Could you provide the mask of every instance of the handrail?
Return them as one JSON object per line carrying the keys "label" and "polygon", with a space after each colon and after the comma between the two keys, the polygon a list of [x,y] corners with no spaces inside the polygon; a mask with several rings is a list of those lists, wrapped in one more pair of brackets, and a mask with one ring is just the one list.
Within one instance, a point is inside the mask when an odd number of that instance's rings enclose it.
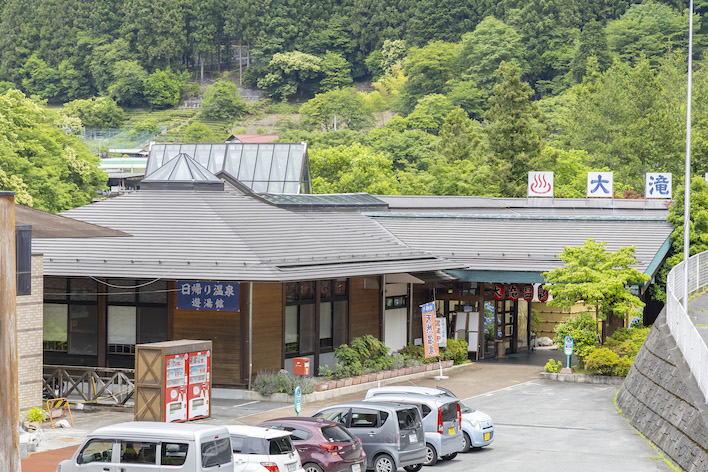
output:
{"label": "handrail", "polygon": [[44,365],[43,385],[45,394],[50,398],[68,397],[72,394],[81,403],[102,403],[107,401],[111,404],[124,405],[133,396],[135,388],[134,383],[134,369],[76,366]]}
{"label": "handrail", "polygon": [[[667,290],[666,317],[670,332],[673,336],[702,392],[708,404],[708,347],[689,317],[681,301],[684,292],[683,287],[685,263],[681,262],[674,267],[667,276]],[[708,285],[708,250],[688,258],[688,287],[691,294]]]}

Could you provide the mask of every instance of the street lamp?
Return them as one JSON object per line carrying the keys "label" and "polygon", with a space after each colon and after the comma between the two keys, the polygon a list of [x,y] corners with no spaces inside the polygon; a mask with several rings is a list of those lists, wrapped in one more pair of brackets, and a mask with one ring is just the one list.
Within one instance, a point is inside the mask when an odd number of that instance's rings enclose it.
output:
{"label": "street lamp", "polygon": [[688,263],[689,253],[690,201],[690,158],[691,136],[691,116],[692,82],[692,47],[693,25],[693,0],[690,0],[689,15],[688,65],[687,107],[685,173],[684,186],[685,184],[684,207],[684,283],[683,303],[686,313],[688,313]]}

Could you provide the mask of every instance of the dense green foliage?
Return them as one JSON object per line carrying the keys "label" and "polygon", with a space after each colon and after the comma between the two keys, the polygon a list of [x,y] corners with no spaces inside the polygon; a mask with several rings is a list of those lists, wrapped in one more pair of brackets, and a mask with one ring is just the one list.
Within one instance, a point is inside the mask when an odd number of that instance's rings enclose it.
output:
{"label": "dense green foliage", "polygon": [[43,210],[60,211],[91,203],[97,191],[105,186],[106,176],[97,167],[98,157],[90,154],[89,150],[76,136],[66,133],[61,127],[64,117],[52,112],[29,99],[17,90],[11,90],[0,96],[0,182],[0,188],[17,191],[17,201]]}
{"label": "dense green foliage", "polygon": [[591,314],[587,313],[581,313],[573,316],[564,322],[556,325],[554,328],[556,334],[554,341],[561,351],[564,347],[565,337],[570,336],[574,342],[573,353],[577,358],[581,366],[585,359],[596,347],[598,338],[597,333],[597,322]]}

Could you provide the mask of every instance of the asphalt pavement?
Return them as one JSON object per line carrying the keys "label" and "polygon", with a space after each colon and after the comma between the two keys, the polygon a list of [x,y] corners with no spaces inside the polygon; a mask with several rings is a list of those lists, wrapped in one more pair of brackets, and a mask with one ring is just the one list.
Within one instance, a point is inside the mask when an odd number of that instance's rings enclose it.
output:
{"label": "asphalt pavement", "polygon": [[[563,359],[563,353],[556,350],[537,350],[530,354],[473,363],[446,372],[447,380],[434,380],[439,371],[430,372],[430,376],[401,384],[427,386],[442,385],[454,392],[470,406],[490,415],[495,424],[495,441],[488,447],[461,455],[450,461],[441,461],[432,469],[457,472],[478,469],[488,471],[541,471],[558,470],[618,472],[671,471],[670,467],[656,457],[660,456],[646,440],[642,438],[616,410],[614,404],[615,386],[565,383],[538,379],[548,358]],[[71,456],[86,434],[101,426],[132,420],[132,409],[87,408],[82,411],[73,410],[74,427],[52,430],[47,424],[38,451],[22,462],[23,472],[53,472],[58,462]],[[212,417],[198,422],[214,424],[256,424],[267,419],[295,415],[293,405],[289,403],[212,398]],[[364,399],[364,391],[327,400],[303,405],[301,415],[307,415],[324,406],[344,401]]]}

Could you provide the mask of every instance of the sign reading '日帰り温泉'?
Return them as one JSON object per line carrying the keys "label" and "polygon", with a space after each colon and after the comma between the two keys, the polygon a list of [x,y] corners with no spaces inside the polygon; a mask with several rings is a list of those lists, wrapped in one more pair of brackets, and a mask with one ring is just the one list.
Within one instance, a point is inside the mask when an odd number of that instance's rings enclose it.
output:
{"label": "sign reading '\u65e5\u5e30\u308a\u6e29\u6cc9'", "polygon": [[192,310],[223,311],[239,311],[239,283],[234,282],[177,281],[177,309]]}

